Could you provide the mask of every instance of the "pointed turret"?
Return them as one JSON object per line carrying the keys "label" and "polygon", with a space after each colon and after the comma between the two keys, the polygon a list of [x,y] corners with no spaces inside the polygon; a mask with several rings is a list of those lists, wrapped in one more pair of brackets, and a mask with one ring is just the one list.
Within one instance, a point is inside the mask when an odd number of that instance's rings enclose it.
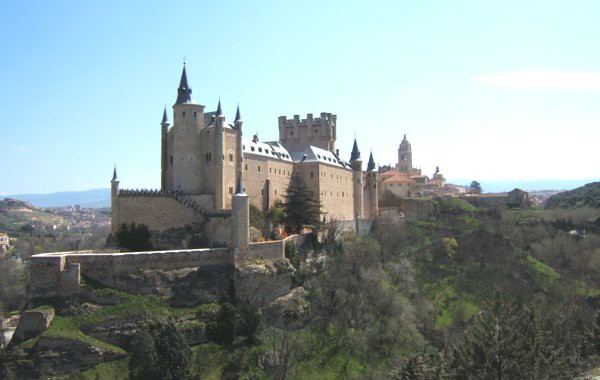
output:
{"label": "pointed turret", "polygon": [[218,106],[216,112],[215,111],[215,116],[224,116],[222,110],[220,97],[219,99]]}
{"label": "pointed turret", "polygon": [[169,124],[167,116],[166,107],[166,105],[163,112],[162,122],[161,120],[161,125],[167,124],[168,126]]}
{"label": "pointed turret", "polygon": [[116,181],[118,180],[117,175],[116,165],[115,164],[113,174],[112,181]]}
{"label": "pointed turret", "polygon": [[367,171],[373,171],[375,168],[375,161],[374,161],[372,152],[371,150],[367,167]]}
{"label": "pointed turret", "polygon": [[178,94],[176,104],[194,103],[191,96],[192,90],[188,85],[186,70],[184,65],[178,90]]}
{"label": "pointed turret", "polygon": [[352,151],[350,160],[353,161],[362,159],[361,158],[360,151],[359,151],[356,138],[355,138]]}
{"label": "pointed turret", "polygon": [[239,105],[238,103],[237,107],[236,114],[235,118],[234,123],[235,128],[241,131],[243,123],[241,116]]}
{"label": "pointed turret", "polygon": [[235,195],[246,195],[243,185],[242,176],[238,174],[236,189]]}

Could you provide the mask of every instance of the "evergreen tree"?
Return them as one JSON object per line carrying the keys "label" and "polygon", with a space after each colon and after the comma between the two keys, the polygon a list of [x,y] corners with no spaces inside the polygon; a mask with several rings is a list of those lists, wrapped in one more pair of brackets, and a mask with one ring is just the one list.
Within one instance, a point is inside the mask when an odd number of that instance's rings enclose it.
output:
{"label": "evergreen tree", "polygon": [[154,340],[146,326],[144,326],[137,331],[130,343],[130,348],[131,355],[129,363],[129,376],[131,380],[153,379],[157,379],[156,375],[154,371],[157,359],[157,355]]}
{"label": "evergreen tree", "polygon": [[522,378],[523,370],[519,362],[519,355],[523,353],[523,340],[518,325],[520,312],[517,307],[511,303],[506,301],[503,296],[497,293],[494,299],[478,316],[474,324],[467,330],[463,342],[459,344],[457,352],[456,375],[460,378],[472,378],[475,373],[477,378],[488,379],[503,379]]}
{"label": "evergreen tree", "polygon": [[229,303],[222,304],[218,313],[210,319],[206,327],[206,332],[207,338],[211,341],[221,345],[230,345],[234,341],[236,329],[236,323],[237,317],[235,308]]}
{"label": "evergreen tree", "polygon": [[191,359],[192,353],[182,334],[178,332],[172,321],[165,323],[157,323],[150,326],[141,328],[136,334],[130,344],[130,348],[131,356],[129,366],[130,379],[138,380],[168,380],[185,379],[189,377],[189,370],[191,366]]}
{"label": "evergreen tree", "polygon": [[294,173],[291,178],[285,198],[284,210],[285,210],[284,222],[285,228],[288,233],[298,233],[305,227],[316,229],[320,224],[320,203],[299,174]]}
{"label": "evergreen tree", "polygon": [[157,324],[153,329],[153,335],[156,349],[157,361],[155,366],[160,379],[184,379],[188,377],[191,364],[192,353],[190,348],[187,344],[184,337],[176,328],[173,322],[170,321],[164,324]]}
{"label": "evergreen tree", "polygon": [[123,223],[120,227],[116,234],[117,242],[118,246],[131,252],[142,251],[147,251],[152,249],[152,244],[150,240],[151,234],[147,225],[142,224],[138,225],[134,222],[129,225]]}

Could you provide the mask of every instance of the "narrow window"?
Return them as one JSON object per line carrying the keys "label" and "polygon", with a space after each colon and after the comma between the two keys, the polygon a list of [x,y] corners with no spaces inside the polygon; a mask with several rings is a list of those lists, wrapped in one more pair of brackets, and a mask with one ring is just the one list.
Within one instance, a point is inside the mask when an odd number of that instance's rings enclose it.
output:
{"label": "narrow window", "polygon": [[246,162],[245,167],[245,171],[248,171],[248,165]]}
{"label": "narrow window", "polygon": [[231,153],[229,153],[229,161],[232,162],[233,160],[233,154]]}
{"label": "narrow window", "polygon": [[185,112],[186,111],[182,112],[182,116],[185,117]]}
{"label": "narrow window", "polygon": [[229,186],[229,193],[230,195],[233,194],[233,186]]}
{"label": "narrow window", "polygon": [[314,176],[314,174],[311,170],[310,174],[310,178],[313,178]]}
{"label": "narrow window", "polygon": [[261,168],[259,164],[258,166],[258,172],[260,173],[261,172]]}

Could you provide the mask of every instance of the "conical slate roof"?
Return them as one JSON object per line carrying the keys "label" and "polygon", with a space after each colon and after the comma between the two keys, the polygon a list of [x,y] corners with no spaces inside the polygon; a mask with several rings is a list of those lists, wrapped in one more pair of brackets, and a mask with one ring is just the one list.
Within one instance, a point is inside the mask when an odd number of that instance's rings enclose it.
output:
{"label": "conical slate roof", "polygon": [[192,89],[188,85],[186,70],[184,65],[181,76],[180,83],[178,90],[178,94],[176,104],[194,103],[191,97]]}
{"label": "conical slate roof", "polygon": [[367,171],[371,171],[375,169],[375,161],[374,161],[372,152],[370,152],[370,155],[367,167]]}
{"label": "conical slate roof", "polygon": [[238,103],[236,114],[234,122],[235,121],[242,121],[240,111],[239,105]]}
{"label": "conical slate roof", "polygon": [[168,122],[167,114],[166,111],[166,106],[164,109],[163,116],[161,124],[169,123]]}
{"label": "conical slate roof", "polygon": [[359,151],[356,139],[355,138],[354,142],[350,160],[352,161],[355,160],[360,160],[361,158],[360,151]]}

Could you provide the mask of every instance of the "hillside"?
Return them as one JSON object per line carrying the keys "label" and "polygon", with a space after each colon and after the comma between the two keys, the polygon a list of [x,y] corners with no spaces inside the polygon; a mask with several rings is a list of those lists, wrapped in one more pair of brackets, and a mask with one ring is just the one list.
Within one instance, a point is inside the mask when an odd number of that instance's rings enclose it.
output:
{"label": "hillside", "polygon": [[600,208],[600,182],[592,182],[594,183],[589,183],[583,186],[570,191],[563,192],[550,197],[546,203],[547,207],[552,208],[559,207],[564,208],[589,207]]}
{"label": "hillside", "polygon": [[36,225],[41,226],[46,225],[61,224],[65,224],[65,218],[59,215],[46,212],[35,207],[30,203],[11,198],[6,198],[0,201],[0,231],[15,231],[19,232],[24,225]]}
{"label": "hillside", "polygon": [[[286,247],[286,255],[296,270],[293,279],[294,293],[265,306],[237,301],[235,306],[223,302],[176,304],[174,298],[129,293],[113,289],[83,276],[83,293],[66,301],[45,299],[31,301],[29,306],[53,307],[57,314],[49,329],[37,337],[22,342],[9,352],[10,365],[18,375],[43,368],[58,376],[76,369],[86,378],[126,379],[129,372],[127,355],[133,360],[140,354],[139,339],[145,338],[136,332],[145,325],[167,329],[172,321],[181,335],[170,343],[191,347],[191,378],[401,378],[412,379],[467,378],[474,373],[490,379],[497,369],[491,356],[474,356],[492,353],[509,365],[505,378],[573,378],[600,362],[600,349],[592,344],[600,339],[600,263],[597,259],[600,235],[591,228],[585,237],[571,235],[560,221],[568,218],[579,225],[590,218],[577,210],[485,210],[454,200],[426,200],[432,207],[431,215],[417,219],[379,218],[368,237],[345,236],[331,224],[325,237],[297,250]],[[156,287],[156,271],[142,268],[131,275],[152,289]],[[103,353],[92,361],[74,354],[81,349]],[[517,332],[500,337],[498,330]],[[250,266],[264,265],[266,260],[256,260]],[[184,281],[182,288],[197,289]],[[194,267],[180,273],[195,273]],[[56,350],[59,344],[68,349]]]}
{"label": "hillside", "polygon": [[81,191],[60,192],[45,194],[27,194],[9,195],[8,197],[32,203],[37,207],[64,207],[78,204],[83,207],[96,208],[110,207],[110,189],[91,189],[93,190]]}

